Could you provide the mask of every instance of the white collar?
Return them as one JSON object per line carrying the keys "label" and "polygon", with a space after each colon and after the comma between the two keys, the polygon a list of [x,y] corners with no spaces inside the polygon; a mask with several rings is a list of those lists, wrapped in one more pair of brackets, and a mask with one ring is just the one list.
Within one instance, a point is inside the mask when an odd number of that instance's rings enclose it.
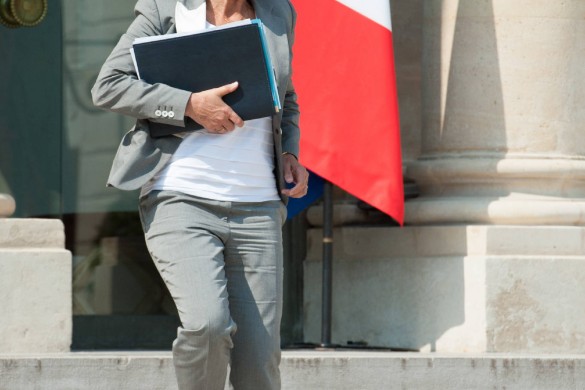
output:
{"label": "white collar", "polygon": [[187,9],[181,2],[176,2],[175,13],[175,17],[176,29],[178,33],[192,32],[206,29],[206,0],[195,0],[195,7],[191,10]]}

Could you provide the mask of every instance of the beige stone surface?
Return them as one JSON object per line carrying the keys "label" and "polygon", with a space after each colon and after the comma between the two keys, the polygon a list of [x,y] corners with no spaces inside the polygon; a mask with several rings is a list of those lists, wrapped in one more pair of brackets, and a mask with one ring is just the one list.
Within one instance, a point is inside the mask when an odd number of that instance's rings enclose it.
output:
{"label": "beige stone surface", "polygon": [[[442,352],[518,352],[579,353],[585,351],[585,339],[582,325],[585,320],[585,311],[577,309],[585,305],[585,227],[537,226],[452,226],[389,228],[342,227],[334,231],[333,292],[333,341],[342,344],[352,341],[366,341],[369,345]],[[321,231],[313,228],[309,233],[309,250],[305,264],[305,341],[320,342],[321,310]]]}
{"label": "beige stone surface", "polygon": [[422,68],[421,64],[422,52],[423,0],[391,0],[393,38],[396,72],[396,77],[400,114],[402,156],[404,161],[414,161],[420,155],[421,141],[422,101],[421,96]]}
{"label": "beige stone surface", "polygon": [[585,190],[585,135],[581,129],[585,113],[582,103],[585,93],[585,71],[581,65],[585,59],[585,42],[579,38],[585,30],[581,16],[585,6],[582,1],[551,2],[540,0],[511,2],[503,0],[484,2],[448,0],[424,2],[422,66],[424,70],[422,82],[422,136],[421,153],[417,161],[408,161],[406,175],[416,180],[422,196],[406,206],[406,223],[419,225],[455,223],[541,225],[583,225]]}
{"label": "beige stone surface", "polygon": [[38,249],[42,248],[53,249],[63,249],[65,245],[65,241],[64,226],[62,221],[58,219],[6,219],[0,220],[0,250],[4,248],[25,248]]}
{"label": "beige stone surface", "polygon": [[[334,198],[333,211],[333,224],[337,226],[349,224],[364,223],[374,223],[388,219],[379,213],[375,214],[359,208],[356,203],[344,203],[336,202]],[[324,220],[323,204],[319,204],[308,208],[306,218],[310,225],[315,226],[323,226]]]}
{"label": "beige stone surface", "polygon": [[562,256],[547,258],[540,256],[511,256],[488,258],[487,262],[490,266],[486,268],[487,292],[487,351],[496,351],[537,352],[541,353],[562,352],[585,353],[585,330],[583,326],[585,313],[582,309],[585,305],[585,270],[583,250],[574,256]]}
{"label": "beige stone surface", "polygon": [[0,327],[2,334],[0,341],[0,350],[5,352],[24,353],[63,352],[70,350],[72,332],[71,289],[71,256],[67,250],[0,250],[0,304],[3,309],[3,314],[0,318]]}
{"label": "beige stone surface", "polygon": [[[291,350],[283,352],[280,366],[283,390],[389,390],[458,389],[473,390],[497,389],[516,390],[571,390],[585,388],[585,357],[581,355],[457,354],[438,354],[365,351],[332,351]],[[0,355],[0,375],[3,390],[167,390],[176,389],[171,352],[104,352],[37,355]]]}
{"label": "beige stone surface", "polygon": [[71,253],[64,249],[63,225],[60,220],[6,219],[0,221],[0,305],[2,312],[0,319],[0,350],[4,353],[40,353],[69,351],[72,337],[72,303],[71,299],[72,289],[72,264]]}

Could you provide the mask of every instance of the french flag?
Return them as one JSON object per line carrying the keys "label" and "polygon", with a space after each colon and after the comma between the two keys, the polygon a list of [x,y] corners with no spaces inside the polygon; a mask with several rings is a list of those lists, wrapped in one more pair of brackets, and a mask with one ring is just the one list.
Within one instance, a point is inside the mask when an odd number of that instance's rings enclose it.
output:
{"label": "french flag", "polygon": [[296,29],[293,64],[293,80],[299,99],[301,114],[301,146],[300,161],[311,171],[387,214],[402,225],[404,212],[404,200],[398,107],[394,63],[390,7],[389,0],[291,0],[298,14]]}

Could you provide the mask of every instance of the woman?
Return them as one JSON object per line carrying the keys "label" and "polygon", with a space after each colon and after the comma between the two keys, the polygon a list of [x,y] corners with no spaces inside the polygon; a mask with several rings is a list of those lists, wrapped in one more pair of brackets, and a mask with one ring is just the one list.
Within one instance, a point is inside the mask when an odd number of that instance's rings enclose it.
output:
{"label": "woman", "polygon": [[[104,64],[92,92],[94,102],[97,106],[137,118],[136,126],[122,139],[107,184],[125,190],[141,188],[140,212],[149,251],[176,304],[182,324],[173,346],[173,357],[179,389],[223,389],[229,362],[231,384],[236,389],[280,389],[280,342],[279,331],[282,306],[282,242],[281,229],[286,213],[284,205],[288,197],[300,197],[306,195],[308,174],[297,161],[299,133],[298,124],[299,111],[291,78],[291,55],[295,14],[289,0],[139,0],[135,8],[136,18]],[[249,18],[259,18],[264,22],[283,110],[273,117],[244,122],[221,98],[237,89],[237,82],[206,91],[185,91],[160,84],[150,85],[137,79],[129,49],[136,37],[187,31],[200,27],[223,24]],[[179,137],[150,138],[148,131],[150,123],[184,127],[187,116],[204,126],[204,130],[184,133]],[[285,180],[293,187],[284,189]]]}

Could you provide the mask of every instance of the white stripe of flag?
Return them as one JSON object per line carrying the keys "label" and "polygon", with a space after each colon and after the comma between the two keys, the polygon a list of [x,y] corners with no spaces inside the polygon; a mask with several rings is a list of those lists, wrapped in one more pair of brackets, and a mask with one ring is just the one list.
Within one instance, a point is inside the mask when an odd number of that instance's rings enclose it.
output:
{"label": "white stripe of flag", "polygon": [[364,16],[381,25],[391,31],[392,31],[391,21],[390,0],[335,0],[341,3]]}

